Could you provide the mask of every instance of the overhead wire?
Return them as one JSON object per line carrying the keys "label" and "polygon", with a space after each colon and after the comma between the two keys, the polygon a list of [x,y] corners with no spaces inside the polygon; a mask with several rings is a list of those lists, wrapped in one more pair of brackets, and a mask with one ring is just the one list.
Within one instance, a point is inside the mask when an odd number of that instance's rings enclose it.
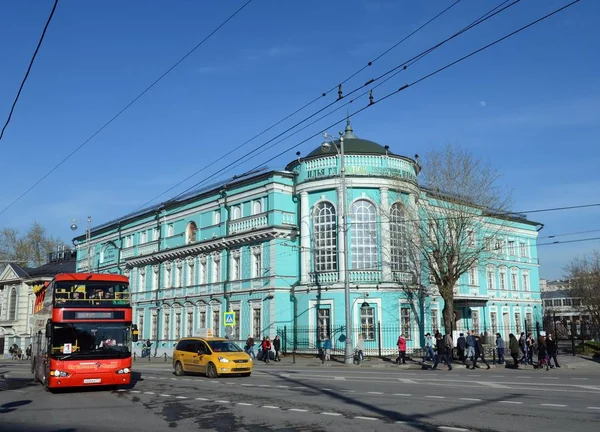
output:
{"label": "overhead wire", "polygon": [[126,105],[84,141],[34,183],[14,200],[0,211],[0,216],[15,204],[19,201],[44,180],[80,150],[119,117],[142,97],[171,72],[208,40],[252,2],[254,0],[248,0],[226,19],[213,30],[203,39],[163,73]]}
{"label": "overhead wire", "polygon": [[23,79],[21,83],[15,98],[10,109],[8,116],[2,129],[0,132],[0,140],[3,138],[5,130],[10,122],[17,103],[20,97],[22,91],[30,73],[34,62],[36,58],[46,34],[48,28],[58,4],[58,0],[55,0],[51,11],[47,19],[41,35],[33,54]]}
{"label": "overhead wire", "polygon": [[[374,59],[370,61],[364,66],[356,71],[347,78],[322,94],[268,127],[201,168],[138,207],[135,211],[143,208],[152,202],[181,185],[192,178],[226,158],[256,139],[310,106],[324,97],[332,91],[339,88],[340,85],[345,83],[373,64],[378,60],[390,52],[402,43],[431,23],[460,2],[460,0],[456,0],[453,4],[446,8],[422,25],[389,48]],[[338,98],[285,130],[257,148],[261,148],[282,136],[340,101],[356,91],[356,89],[348,94]],[[296,132],[306,129],[306,126]],[[405,61],[407,63],[415,58]],[[186,191],[179,193],[185,195]],[[432,47],[427,50],[432,52]],[[248,153],[252,154],[256,149]],[[278,143],[286,139],[286,138],[277,142]],[[505,0],[503,4],[509,1]],[[363,88],[363,85],[357,88]],[[314,124],[314,121],[308,125]],[[333,111],[341,109],[341,107]],[[292,137],[295,133],[290,135]]]}
{"label": "overhead wire", "polygon": [[[305,122],[326,109],[337,103],[340,99],[334,101],[303,119],[274,137],[241,156],[229,164],[229,168],[215,172],[197,183],[189,187],[168,201],[175,200],[202,184],[233,169],[248,160],[254,158],[247,158],[260,149],[270,144],[267,148],[268,149],[284,141],[313,124],[327,117],[342,108],[352,103],[358,98],[368,94],[370,90],[367,90],[363,93],[346,103],[296,131],[279,141],[271,143],[276,139]],[[501,9],[500,8],[511,0],[506,0],[449,37],[405,61],[391,70],[395,72],[377,85],[372,88],[373,90],[423,58],[441,46],[471,29],[520,2],[520,0],[515,0],[510,4]],[[166,193],[233,153],[243,146],[245,142],[219,158],[208,165],[201,168],[175,185],[138,207],[139,210]],[[368,82],[355,88],[344,96],[346,98],[350,95],[386,76],[389,75],[389,71],[377,78],[369,80]],[[321,131],[307,139],[311,139],[323,132]],[[230,167],[234,164],[238,164],[234,167]],[[265,151],[257,153],[260,154]]]}

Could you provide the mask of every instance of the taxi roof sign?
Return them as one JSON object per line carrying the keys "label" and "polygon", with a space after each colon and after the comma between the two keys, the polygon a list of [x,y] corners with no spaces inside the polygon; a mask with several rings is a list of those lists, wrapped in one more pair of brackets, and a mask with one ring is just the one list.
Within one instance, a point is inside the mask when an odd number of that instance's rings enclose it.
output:
{"label": "taxi roof sign", "polygon": [[235,313],[236,312],[231,311],[229,312],[224,312],[224,325],[227,326],[234,326],[236,322]]}

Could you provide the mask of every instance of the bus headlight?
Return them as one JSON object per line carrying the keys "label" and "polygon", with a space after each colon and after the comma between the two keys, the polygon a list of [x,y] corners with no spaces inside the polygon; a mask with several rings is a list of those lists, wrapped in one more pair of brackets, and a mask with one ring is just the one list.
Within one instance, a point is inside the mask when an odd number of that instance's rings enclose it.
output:
{"label": "bus headlight", "polygon": [[223,363],[228,363],[230,360],[226,358],[222,357],[218,357],[218,360]]}
{"label": "bus headlight", "polygon": [[69,375],[69,373],[63,371],[57,370],[51,370],[50,373],[51,376],[58,377],[68,377]]}
{"label": "bus headlight", "polygon": [[127,374],[131,373],[131,370],[129,368],[125,367],[125,368],[120,369],[115,372],[118,374]]}

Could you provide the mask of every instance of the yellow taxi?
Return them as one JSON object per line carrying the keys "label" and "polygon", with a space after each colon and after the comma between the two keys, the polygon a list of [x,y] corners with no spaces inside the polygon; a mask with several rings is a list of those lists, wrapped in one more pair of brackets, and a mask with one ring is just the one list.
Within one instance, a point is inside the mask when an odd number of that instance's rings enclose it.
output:
{"label": "yellow taxi", "polygon": [[249,355],[245,352],[235,343],[225,338],[209,337],[190,337],[179,340],[173,352],[173,367],[176,375],[182,376],[188,373],[201,373],[210,378],[216,378],[221,375],[238,374],[244,376],[250,376],[251,374],[253,363]]}

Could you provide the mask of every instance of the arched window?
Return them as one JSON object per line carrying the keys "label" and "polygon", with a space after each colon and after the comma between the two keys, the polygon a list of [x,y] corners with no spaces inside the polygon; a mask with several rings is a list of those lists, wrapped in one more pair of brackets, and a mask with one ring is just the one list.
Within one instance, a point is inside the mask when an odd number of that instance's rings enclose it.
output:
{"label": "arched window", "polygon": [[314,270],[317,272],[337,271],[337,225],[335,208],[330,202],[319,202],[314,210],[313,219],[314,260]]}
{"label": "arched window", "polygon": [[262,203],[260,200],[256,200],[254,201],[253,202],[253,214],[256,215],[262,213]]}
{"label": "arched window", "polygon": [[195,242],[196,240],[196,234],[198,230],[196,225],[195,222],[191,222],[187,224],[186,233],[186,244],[190,244]]}
{"label": "arched window", "polygon": [[378,263],[378,243],[377,220],[376,210],[373,204],[366,200],[359,200],[354,202],[352,206],[351,241],[351,268],[355,270],[375,270],[379,268]]}
{"label": "arched window", "polygon": [[391,249],[390,254],[392,271],[407,272],[409,268],[408,262],[409,254],[406,220],[404,208],[401,204],[396,203],[392,205],[390,212],[390,233]]}
{"label": "arched window", "polygon": [[241,207],[239,206],[233,206],[231,209],[231,219],[234,220],[241,218]]}
{"label": "arched window", "polygon": [[8,316],[8,320],[16,320],[17,306],[17,292],[16,288],[12,288],[9,299]]}

